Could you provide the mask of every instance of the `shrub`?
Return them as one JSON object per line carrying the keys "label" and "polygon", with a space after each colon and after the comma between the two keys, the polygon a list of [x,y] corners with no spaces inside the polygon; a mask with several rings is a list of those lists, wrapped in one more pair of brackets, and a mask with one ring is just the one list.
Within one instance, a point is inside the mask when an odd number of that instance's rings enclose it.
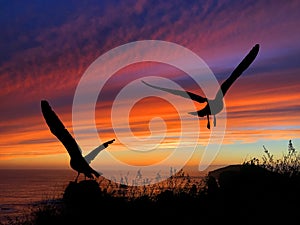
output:
{"label": "shrub", "polygon": [[282,158],[276,159],[275,159],[273,154],[271,154],[269,150],[264,146],[263,145],[264,153],[264,154],[261,161],[257,158],[253,158],[245,162],[244,161],[244,165],[256,165],[266,169],[273,172],[291,177],[295,177],[300,175],[300,155],[296,150],[293,145],[292,140],[289,140],[287,151],[287,153],[283,153],[283,154]]}

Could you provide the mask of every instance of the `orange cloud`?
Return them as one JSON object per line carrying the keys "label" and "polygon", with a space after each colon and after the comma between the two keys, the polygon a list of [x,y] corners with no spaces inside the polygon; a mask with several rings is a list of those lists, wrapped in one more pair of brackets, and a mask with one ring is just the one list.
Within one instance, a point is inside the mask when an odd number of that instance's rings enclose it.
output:
{"label": "orange cloud", "polygon": [[[5,22],[1,37],[10,37],[0,42],[0,109],[1,113],[0,133],[3,138],[0,141],[0,161],[25,163],[24,158],[33,157],[35,164],[40,156],[44,160],[48,157],[57,156],[62,164],[67,155],[63,146],[51,133],[43,120],[40,110],[40,99],[48,99],[68,129],[72,132],[72,99],[80,78],[91,63],[100,55],[115,47],[132,41],[150,39],[164,40],[174,42],[189,48],[206,60],[220,82],[227,77],[255,42],[261,44],[261,51],[253,64],[236,82],[225,97],[227,114],[227,127],[223,144],[229,146],[238,143],[254,143],[259,140],[275,140],[283,138],[299,138],[299,96],[299,67],[297,59],[299,52],[299,31],[295,28],[299,26],[299,1],[289,1],[289,4],[277,2],[267,6],[265,2],[257,2],[247,5],[241,2],[230,4],[210,2],[192,5],[178,1],[155,4],[145,1],[137,1],[134,5],[123,2],[117,5],[109,4],[105,7],[101,5],[85,5],[83,11],[70,11],[70,15],[62,20],[40,26],[33,26],[32,30],[19,30],[20,26],[13,26],[20,18],[4,18],[0,16],[0,20]],[[161,149],[156,152],[151,152],[150,157],[130,152],[122,143],[116,143],[108,150],[124,161],[138,165],[157,162],[169,154],[168,149],[174,148],[181,135],[181,126],[178,112],[166,101],[148,98],[141,101],[131,111],[130,118],[119,118],[129,120],[133,132],[137,137],[144,138],[150,135],[149,121],[155,116],[164,117],[168,135],[161,144]],[[110,139],[116,135],[111,122],[111,109],[114,98],[123,86],[135,79],[147,76],[161,76],[172,79],[190,91],[200,92],[182,71],[154,62],[144,62],[129,66],[118,71],[108,82],[100,94],[96,110],[95,121],[101,140]],[[207,145],[211,133],[206,128],[206,118],[197,118],[184,115],[184,119],[202,128],[198,142],[201,147]],[[91,138],[89,124],[81,120],[81,130],[84,135],[81,143],[89,149],[94,147],[95,143]],[[195,142],[193,134],[185,136],[187,142]],[[108,69],[116,63],[116,59],[105,65]],[[159,128],[159,123],[153,123],[153,131]],[[126,113],[126,103],[120,111]],[[204,105],[194,104],[200,108]],[[168,99],[169,95],[161,94]],[[38,18],[44,15],[38,14]],[[217,120],[223,120],[217,116]]]}

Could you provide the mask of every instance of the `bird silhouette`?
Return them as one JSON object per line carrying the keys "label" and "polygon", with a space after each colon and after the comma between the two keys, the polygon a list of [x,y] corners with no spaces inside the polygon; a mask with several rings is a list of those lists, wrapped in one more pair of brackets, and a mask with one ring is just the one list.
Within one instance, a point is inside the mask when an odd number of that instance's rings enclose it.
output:
{"label": "bird silhouette", "polygon": [[208,99],[199,95],[193,93],[188,91],[184,91],[171,89],[152,85],[144,81],[141,81],[146,85],[151,87],[157,89],[176,95],[191,99],[197,102],[202,103],[207,103],[205,107],[195,112],[189,112],[189,114],[201,117],[207,116],[207,128],[210,129],[210,121],[209,116],[212,115],[214,116],[214,126],[216,126],[216,115],[223,110],[224,104],[223,99],[228,90],[234,82],[250,65],[256,57],[259,51],[259,44],[256,44],[244,58],[231,74],[221,85],[214,99]]}
{"label": "bird silhouette", "polygon": [[79,146],[76,141],[68,131],[63,124],[59,118],[46,100],[41,100],[41,107],[42,113],[46,122],[50,129],[51,133],[57,137],[61,142],[64,146],[68,152],[70,157],[70,165],[72,169],[78,172],[77,176],[75,180],[76,183],[78,178],[81,173],[83,173],[86,179],[86,177],[93,179],[97,178],[103,174],[96,171],[89,165],[91,162],[99,153],[101,151],[107,147],[115,141],[115,139],[113,139],[104,143],[93,150],[83,158],[82,152]]}

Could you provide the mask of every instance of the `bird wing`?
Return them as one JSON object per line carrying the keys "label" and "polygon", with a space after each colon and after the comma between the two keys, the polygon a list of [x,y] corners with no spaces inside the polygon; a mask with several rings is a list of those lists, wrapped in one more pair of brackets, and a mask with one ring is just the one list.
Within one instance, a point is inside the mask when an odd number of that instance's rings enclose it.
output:
{"label": "bird wing", "polygon": [[96,148],[86,155],[84,158],[86,160],[89,165],[93,159],[94,160],[95,157],[110,144],[111,144],[116,140],[114,139],[111,140],[106,142]]}
{"label": "bird wing", "polygon": [[202,103],[207,102],[207,98],[205,98],[201,96],[195,94],[191,92],[185,91],[177,90],[166,88],[161,87],[153,85],[152,85],[144,81],[141,81],[148,86],[152,87],[153,88],[161,90],[175,95],[181,96],[186,98],[191,99],[200,103]]}
{"label": "bird wing", "polygon": [[216,98],[220,97],[221,98],[225,95],[228,90],[235,80],[247,69],[257,56],[259,49],[259,44],[256,44],[246,56],[234,70],[231,74],[222,84],[216,96]]}
{"label": "bird wing", "polygon": [[99,146],[93,150],[85,156],[84,157],[84,158],[89,165],[93,159],[103,150],[107,147],[103,146],[105,145],[103,144]]}
{"label": "bird wing", "polygon": [[68,152],[70,156],[70,157],[75,158],[82,157],[82,154],[80,149],[77,143],[65,127],[59,118],[56,114],[52,109],[49,104],[46,100],[42,100],[41,103],[41,107],[42,113],[46,122],[50,129],[51,133],[57,137],[62,143]]}

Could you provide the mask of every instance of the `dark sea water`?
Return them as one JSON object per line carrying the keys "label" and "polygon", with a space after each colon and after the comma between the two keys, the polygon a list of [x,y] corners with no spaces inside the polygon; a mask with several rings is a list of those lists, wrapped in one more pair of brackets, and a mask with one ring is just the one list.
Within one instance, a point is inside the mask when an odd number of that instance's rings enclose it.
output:
{"label": "dark sea water", "polygon": [[0,220],[1,222],[5,221],[7,217],[13,218],[17,216],[21,216],[40,204],[44,201],[53,200],[61,198],[64,191],[69,182],[74,180],[77,174],[70,170],[39,170],[0,170]]}
{"label": "dark sea water", "polygon": [[[77,173],[72,170],[37,170],[39,169],[31,170],[8,170],[0,169],[0,222],[6,222],[8,217],[10,218],[21,217],[33,211],[42,204],[48,201],[60,201],[67,186],[69,185],[70,181],[74,181]],[[201,173],[200,179],[204,176]]]}

